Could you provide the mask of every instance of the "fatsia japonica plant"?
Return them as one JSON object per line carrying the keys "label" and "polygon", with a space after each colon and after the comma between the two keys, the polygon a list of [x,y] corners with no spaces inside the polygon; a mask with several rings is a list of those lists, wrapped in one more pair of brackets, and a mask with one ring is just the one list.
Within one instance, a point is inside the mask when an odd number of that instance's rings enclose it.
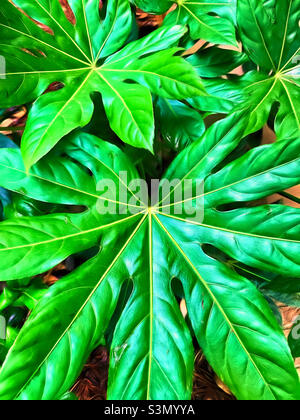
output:
{"label": "fatsia japonica plant", "polygon": [[[278,205],[236,209],[228,212],[217,210],[221,205],[258,199],[300,182],[299,159],[294,159],[300,144],[298,139],[256,149],[214,173],[214,169],[239,143],[244,127],[243,120],[236,124],[238,116],[234,116],[214,125],[203,137],[181,153],[167,171],[161,183],[161,190],[168,179],[180,180],[162,201],[151,207],[141,202],[127,186],[128,206],[120,197],[126,198],[120,187],[113,205],[120,208],[116,215],[99,213],[99,202],[109,200],[106,195],[96,191],[100,179],[117,179],[125,170],[131,179],[139,178],[135,168],[120,149],[87,134],[76,134],[63,149],[66,157],[50,156],[34,166],[27,176],[19,149],[2,150],[0,161],[1,183],[6,189],[24,193],[34,199],[53,203],[84,206],[88,209],[80,214],[65,213],[8,220],[1,223],[1,279],[8,281],[21,277],[30,277],[47,270],[70,255],[97,246],[97,254],[49,290],[37,304],[8,355],[0,374],[0,398],[5,399],[58,399],[72,386],[89,354],[101,341],[116,310],[123,285],[127,282],[133,285],[130,297],[118,315],[111,345],[109,399],[189,399],[191,394],[193,362],[194,357],[191,333],[180,312],[172,286],[176,278],[182,285],[193,330],[213,368],[239,398],[270,399],[300,398],[299,380],[286,340],[267,303],[251,282],[205,251],[203,244],[210,244],[244,264],[286,275],[300,276],[299,245],[300,210]],[[175,207],[184,207],[185,202],[175,202],[176,189],[181,190],[187,175],[194,181],[205,179],[203,197],[191,196],[190,203],[178,217]],[[203,223],[190,218],[190,210],[204,205]],[[92,177],[83,169],[82,165],[92,172]]]}
{"label": "fatsia japonica plant", "polygon": [[[0,137],[0,317],[7,320],[5,340],[0,336],[0,400],[58,400],[75,399],[74,386],[91,353],[100,346],[106,346],[110,354],[107,398],[113,400],[188,400],[192,398],[195,352],[201,350],[216,374],[239,400],[300,400],[300,383],[294,360],[299,354],[299,341],[293,333],[286,340],[277,302],[300,308],[300,209],[287,205],[274,194],[279,193],[299,204],[299,199],[285,191],[300,184],[299,67],[299,0],[225,0],[221,2],[180,0],[67,0],[2,0],[0,8],[0,52],[7,62],[0,79],[0,107],[7,108],[27,104],[28,114],[23,136]],[[136,6],[149,13],[162,14],[159,29],[139,30],[135,16]],[[49,285],[44,279],[66,261],[72,262],[69,270]],[[261,130],[267,123],[277,137],[271,144],[261,145]]]}
{"label": "fatsia japonica plant", "polygon": [[[174,56],[179,50],[176,44],[186,31],[184,27],[170,26],[159,30],[142,39],[129,43],[122,49],[121,47],[130,39],[132,30],[132,13],[128,0],[108,0],[106,14],[101,22],[98,13],[99,1],[69,1],[76,19],[75,25],[71,24],[64,13],[58,0],[45,0],[13,1],[29,16],[50,27],[54,34],[46,32],[18,10],[7,0],[1,2],[0,17],[0,33],[1,41],[0,52],[6,59],[5,81],[0,79],[1,105],[7,107],[24,103],[39,97],[31,109],[22,142],[22,155],[28,169],[50,150],[61,138],[75,128],[87,125],[92,117],[94,106],[91,96],[95,91],[101,93],[105,110],[112,128],[122,140],[134,146],[153,150],[154,122],[151,92],[168,98],[179,99],[204,94],[202,84],[189,64],[180,57]],[[40,96],[52,82],[62,82],[65,86],[60,90]]]}
{"label": "fatsia japonica plant", "polygon": [[[207,78],[204,83],[211,96],[203,101],[199,98],[190,100],[197,108],[206,111],[221,112],[226,113],[238,108],[247,109],[249,116],[246,132],[250,133],[260,129],[265,125],[271,115],[274,120],[275,130],[278,138],[300,136],[300,120],[299,116],[300,100],[299,78],[300,72],[300,33],[299,29],[300,9],[300,0],[280,0],[265,2],[258,0],[238,0],[237,22],[244,52],[232,51],[228,54],[225,50],[214,46],[200,51],[191,57],[189,61],[194,64],[199,76]],[[227,79],[221,77],[235,69],[239,64],[244,64],[248,70],[245,74],[239,77],[230,75]]]}
{"label": "fatsia japonica plant", "polygon": [[196,40],[201,38],[216,44],[237,45],[235,33],[236,9],[236,0],[223,0],[218,2],[207,0],[203,1],[185,0],[133,0],[133,2],[146,11],[153,13],[165,13],[173,6],[165,20],[165,24],[170,24],[175,25],[179,24],[188,25],[190,31],[190,35],[192,39]]}

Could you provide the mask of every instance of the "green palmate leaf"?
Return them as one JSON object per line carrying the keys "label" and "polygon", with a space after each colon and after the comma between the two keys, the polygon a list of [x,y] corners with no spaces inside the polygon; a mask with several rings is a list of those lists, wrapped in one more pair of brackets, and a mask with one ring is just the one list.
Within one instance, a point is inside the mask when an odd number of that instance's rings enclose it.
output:
{"label": "green palmate leaf", "polygon": [[282,318],[277,303],[284,303],[285,305],[300,308],[300,278],[293,278],[273,273],[268,272],[251,267],[236,261],[225,259],[230,267],[233,267],[237,273],[251,280],[262,292],[269,302],[272,309],[278,318]]}
{"label": "green palmate leaf", "polygon": [[248,127],[246,127],[246,134],[259,130],[265,125],[271,114],[277,113],[275,121],[275,130],[278,138],[295,137],[299,136],[300,131],[299,108],[300,103],[299,76],[299,52],[300,34],[299,23],[300,15],[299,0],[283,0],[262,2],[258,0],[238,0],[238,24],[243,47],[251,63],[247,63],[249,70],[244,76],[240,77],[230,75],[226,78],[223,76],[245,63],[247,56],[235,51],[227,51],[215,46],[204,49],[193,55],[188,59],[195,67],[200,77],[205,77],[203,83],[209,95],[202,98],[192,98],[189,102],[199,110],[214,112],[229,113],[233,110],[242,109],[247,109],[248,115]]}
{"label": "green palmate leaf", "polygon": [[9,298],[9,293],[6,293],[7,303],[1,300],[0,305],[0,317],[1,315],[0,324],[0,365],[1,367],[10,349],[14,343],[26,318],[26,309],[15,303],[11,293]]}
{"label": "green palmate leaf", "polygon": [[300,0],[279,0],[275,2],[262,2],[258,0],[238,0],[238,23],[244,48],[251,60],[258,66],[259,70],[248,73],[243,79],[247,84],[245,91],[246,98],[244,106],[249,108],[249,132],[260,128],[266,123],[273,105],[279,101],[280,107],[275,122],[275,130],[279,138],[299,136],[300,132],[299,105],[300,107],[299,58],[300,30],[299,26],[300,14]]}
{"label": "green palmate leaf", "polygon": [[0,188],[0,220],[3,220],[3,211],[5,206],[10,203],[10,195],[8,191],[2,188]]}
{"label": "green palmate leaf", "polygon": [[60,400],[67,401],[76,401],[78,400],[77,396],[73,393],[71,392],[67,392],[65,395],[64,394]]}
{"label": "green palmate leaf", "polygon": [[32,281],[32,285],[25,284],[20,287],[18,282],[10,282],[11,284],[5,288],[1,296],[0,303],[0,307],[1,311],[8,307],[12,305],[12,304],[17,307],[27,307],[31,311],[34,309],[38,302],[43,296],[46,292],[47,288],[45,284],[44,285],[40,277]]}
{"label": "green palmate leaf", "polygon": [[190,35],[192,39],[203,39],[218,44],[237,45],[235,30],[236,0],[224,0],[217,3],[212,0],[195,1],[185,0],[176,0],[175,3],[177,5],[176,9],[167,15],[165,19],[165,24],[188,24],[190,31]]}
{"label": "green palmate leaf", "polygon": [[278,276],[272,276],[267,284],[264,285],[264,289],[269,290],[280,293],[293,295],[300,294],[300,278],[292,278],[287,279],[286,277]]}
{"label": "green palmate leaf", "polygon": [[[5,80],[0,80],[1,106],[6,107],[36,100],[31,109],[22,142],[22,153],[27,169],[48,153],[61,138],[76,128],[85,126],[91,120],[94,108],[91,96],[93,92],[101,92],[105,110],[112,128],[123,141],[134,146],[151,150],[154,136],[153,106],[150,92],[172,99],[181,99],[202,94],[204,90],[200,81],[189,64],[182,58],[174,56],[178,49],[174,47],[185,32],[184,27],[167,27],[159,30],[140,40],[132,42],[122,49],[131,34],[132,26],[132,14],[128,0],[108,0],[105,19],[100,21],[98,0],[86,1],[73,0],[69,2],[76,19],[76,24],[69,23],[58,0],[49,1],[35,0],[18,0],[13,2],[32,18],[48,26],[53,34],[44,31],[7,0],[3,0],[0,15],[0,36],[2,40],[0,52],[6,60]],[[51,82],[62,82],[64,87],[60,90],[41,95]]]}
{"label": "green palmate leaf", "polygon": [[235,33],[236,5],[236,0],[224,0],[217,2],[210,0],[201,0],[197,1],[183,0],[133,0],[134,3],[143,10],[150,13],[163,13],[170,9],[173,4],[177,6],[165,17],[165,24],[169,25],[188,24],[190,31],[190,35],[192,39],[203,39],[214,43],[236,45],[237,43]]}
{"label": "green palmate leaf", "polygon": [[20,331],[16,328],[9,326],[6,327],[5,333],[6,339],[4,340],[0,339],[0,367],[5,359],[10,348],[13,344],[16,339],[19,332]]}
{"label": "green palmate leaf", "polygon": [[292,295],[300,293],[300,278],[290,278],[280,275],[273,273],[271,273],[249,267],[243,264],[233,261],[227,262],[240,274],[248,278],[254,282],[261,289],[274,291]]}
{"label": "green palmate leaf", "polygon": [[280,302],[290,307],[299,308],[300,308],[300,293],[293,293],[295,294],[290,293],[278,292],[268,289],[263,289],[262,291],[264,295],[271,299],[275,302]]}
{"label": "green palmate leaf", "polygon": [[[189,399],[191,395],[194,352],[190,330],[180,311],[173,288],[174,279],[182,285],[193,330],[212,367],[239,399],[300,399],[299,380],[287,342],[267,302],[252,282],[225,263],[206,253],[204,244],[211,245],[242,264],[284,276],[300,277],[300,210],[278,205],[270,205],[223,211],[219,208],[222,204],[256,200],[300,182],[299,138],[255,149],[220,170],[214,170],[235,148],[243,137],[244,115],[235,114],[211,127],[201,139],[185,149],[171,165],[160,185],[159,201],[150,207],[132,185],[138,174],[126,156],[117,147],[86,134],[71,137],[63,146],[64,156],[58,159],[58,150],[26,172],[19,150],[4,150],[0,156],[0,182],[2,186],[35,199],[53,203],[85,206],[86,210],[78,215],[67,213],[9,220],[0,224],[0,267],[2,280],[7,280],[39,274],[70,255],[95,246],[100,249],[96,255],[49,289],[36,306],[10,351],[0,373],[0,399],[60,399],[73,385],[90,353],[100,344],[109,328],[112,335],[108,395],[108,399]],[[121,310],[117,307],[125,285],[132,290],[125,300]],[[115,192],[114,199],[99,181],[110,181],[108,189]],[[117,324],[111,332],[111,318]],[[167,189],[167,181],[177,180]],[[187,180],[191,181],[191,189],[185,185]]]}

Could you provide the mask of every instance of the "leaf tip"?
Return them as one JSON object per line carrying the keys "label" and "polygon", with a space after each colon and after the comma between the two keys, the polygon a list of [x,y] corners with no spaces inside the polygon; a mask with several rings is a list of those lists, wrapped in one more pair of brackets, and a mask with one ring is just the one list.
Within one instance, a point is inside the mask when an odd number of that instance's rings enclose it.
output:
{"label": "leaf tip", "polygon": [[34,162],[30,159],[29,159],[27,155],[22,152],[22,157],[24,165],[26,176],[28,176],[31,168],[35,162]]}

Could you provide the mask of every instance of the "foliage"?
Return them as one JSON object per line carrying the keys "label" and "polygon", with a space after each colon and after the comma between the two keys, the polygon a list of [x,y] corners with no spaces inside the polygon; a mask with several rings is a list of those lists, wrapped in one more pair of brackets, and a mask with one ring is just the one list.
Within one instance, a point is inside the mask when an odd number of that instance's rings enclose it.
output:
{"label": "foliage", "polygon": [[[247,110],[249,114],[246,133],[250,133],[262,128],[269,119],[270,113],[276,114],[275,129],[278,138],[286,138],[300,135],[300,127],[299,110],[300,106],[299,63],[300,57],[299,53],[300,37],[299,25],[300,13],[300,0],[277,0],[273,8],[272,2],[264,6],[260,0],[238,0],[237,18],[239,31],[245,54],[234,51],[230,53],[221,48],[213,47],[204,50],[191,57],[190,62],[194,64],[200,77],[210,77],[204,84],[212,98],[207,98],[208,102],[198,99],[192,99],[191,103],[199,109],[226,113],[238,108]],[[250,70],[240,77],[229,76],[229,80],[219,77],[226,74],[245,62],[246,58],[245,53],[249,61],[247,66]]]}
{"label": "foliage", "polygon": [[[147,12],[167,13],[161,28],[141,36],[134,21],[134,6],[127,0],[111,0],[100,2],[96,0],[68,0],[75,21],[68,20],[58,0],[14,0],[16,7],[7,0],[2,0],[0,15],[0,52],[7,60],[6,79],[0,79],[1,108],[27,103],[30,109],[20,148],[11,139],[0,138],[0,282],[0,313],[7,321],[7,340],[0,340],[0,400],[75,400],[73,386],[90,354],[100,345],[106,345],[110,352],[108,399],[182,400],[191,398],[195,349],[196,342],[217,374],[239,400],[300,400],[300,384],[293,358],[299,356],[299,342],[292,332],[287,342],[283,332],[277,300],[300,308],[300,209],[269,199],[272,195],[300,184],[299,65],[295,61],[299,51],[299,0],[258,1],[248,0],[213,2],[134,0],[134,4]],[[76,261],[72,270],[53,285],[45,284],[44,274],[70,257]],[[153,178],[160,178],[156,201],[131,186],[133,180],[142,179],[149,187]],[[262,146],[260,131],[267,122],[277,135],[277,142]],[[179,303],[186,302],[187,316],[183,315]],[[196,52],[193,44],[200,39],[204,42]],[[60,82],[59,89],[48,89],[52,82]]]}
{"label": "foliage", "polygon": [[177,25],[178,24],[188,25],[190,32],[191,39],[203,39],[218,44],[236,45],[235,27],[236,13],[236,0],[224,0],[218,3],[210,1],[168,0],[134,0],[136,5],[149,12],[162,13],[166,12],[172,5],[177,6],[166,16],[165,24]]}
{"label": "foliage", "polygon": [[[7,58],[6,78],[0,81],[1,105],[6,107],[31,101],[37,98],[31,110],[22,142],[22,153],[27,170],[50,150],[65,135],[77,127],[82,127],[88,124],[92,117],[94,106],[90,95],[94,92],[101,92],[104,107],[112,128],[123,141],[135,146],[152,150],[154,127],[151,92],[168,98],[181,99],[204,93],[202,85],[190,66],[181,58],[173,55],[179,51],[176,45],[185,32],[185,28],[176,26],[163,28],[142,39],[130,43],[120,50],[129,38],[132,30],[132,15],[128,0],[112,0],[108,2],[105,18],[101,22],[97,18],[99,1],[69,1],[74,10],[76,24],[72,25],[67,19],[61,8],[58,0],[41,2],[29,0],[17,0],[13,2],[33,18],[50,27],[53,34],[44,31],[17,10],[8,0],[3,0],[0,14],[0,36],[3,41],[0,47],[0,53]],[[61,90],[42,95],[51,82],[61,82],[65,85]]]}

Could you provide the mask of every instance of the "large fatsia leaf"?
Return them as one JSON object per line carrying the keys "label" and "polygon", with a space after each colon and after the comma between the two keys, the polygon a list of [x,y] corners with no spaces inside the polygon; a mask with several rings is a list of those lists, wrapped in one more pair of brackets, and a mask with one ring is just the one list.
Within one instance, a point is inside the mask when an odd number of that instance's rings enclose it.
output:
{"label": "large fatsia leaf", "polygon": [[[279,398],[288,399],[299,394],[299,387],[296,375],[292,374],[294,378],[294,385],[290,378],[293,368],[289,352],[286,347],[286,342],[274,317],[265,301],[253,285],[241,277],[232,275],[231,270],[227,270],[225,266],[213,260],[203,253],[198,243],[201,232],[195,232],[195,236],[190,237],[190,229],[176,221],[175,225],[163,216],[159,216],[161,226],[168,231],[169,240],[165,242],[166,246],[172,247],[173,258],[190,268],[184,283],[188,310],[192,323],[200,344],[213,367],[239,399],[251,399],[270,400]],[[277,392],[276,385],[280,377],[287,386]],[[276,356],[269,354],[269,346],[272,341]],[[295,394],[294,386],[298,386],[298,390]],[[250,388],[255,388],[255,392],[251,393]],[[172,274],[177,275],[173,270]]]}
{"label": "large fatsia leaf", "polygon": [[203,39],[211,42],[220,44],[237,45],[235,31],[236,9],[236,0],[225,0],[218,2],[211,0],[192,1],[188,0],[162,0],[158,1],[146,0],[133,0],[134,3],[143,10],[152,13],[163,13],[170,9],[172,5],[174,6],[165,18],[165,24],[169,25],[188,24],[190,31],[190,35],[193,40],[199,39]]}
{"label": "large fatsia leaf", "polygon": [[[300,131],[299,110],[299,48],[300,38],[299,19],[300,15],[299,0],[280,0],[276,2],[270,1],[263,2],[258,0],[238,0],[238,26],[245,54],[234,51],[227,51],[216,46],[201,49],[188,59],[195,67],[200,77],[205,77],[203,83],[209,95],[201,98],[193,98],[188,101],[199,110],[215,112],[228,113],[238,109],[248,109],[248,126],[245,133],[250,133],[263,127],[270,117],[277,114],[274,125],[278,138],[295,137],[299,136]],[[253,69],[241,77],[229,75],[224,79],[224,75],[247,61],[247,55],[250,61],[245,68]]]}
{"label": "large fatsia leaf", "polygon": [[[112,317],[118,314],[111,345],[108,399],[189,399],[192,391],[193,349],[190,331],[179,309],[173,287],[174,278],[182,283],[192,327],[211,365],[239,399],[300,399],[299,380],[287,342],[267,302],[251,281],[240,275],[229,265],[208,254],[203,245],[210,244],[246,266],[267,270],[281,276],[300,277],[299,210],[277,205],[240,208],[229,211],[222,210],[224,204],[255,200],[300,182],[299,157],[295,154],[300,140],[286,141],[255,149],[217,172],[216,167],[233,151],[243,136],[245,115],[235,114],[210,128],[202,138],[183,151],[170,167],[161,183],[159,202],[151,207],[138,201],[137,191],[122,179],[123,172],[128,170],[128,182],[139,176],[127,157],[116,147],[85,134],[73,137],[62,148],[66,154],[58,171],[51,171],[52,157],[47,158],[26,173],[14,150],[5,150],[0,157],[0,179],[3,186],[19,192],[26,190],[32,198],[42,199],[41,185],[50,186],[44,200],[72,205],[76,201],[87,208],[82,214],[61,214],[23,219],[0,223],[1,245],[0,273],[8,281],[25,274],[35,275],[52,266],[58,261],[83,249],[99,246],[98,254],[51,288],[33,311],[8,355],[0,373],[0,399],[59,399],[71,388],[90,352],[100,343]],[[109,199],[97,183],[104,179],[116,181],[115,211],[101,212],[101,201]],[[124,285],[130,282],[132,291],[121,313],[116,308]],[[179,198],[186,180],[192,180],[191,196]],[[176,179],[167,193],[166,183]],[[195,187],[204,180],[204,189]],[[195,217],[190,210],[199,210]],[[82,167],[88,167],[92,177]]]}
{"label": "large fatsia leaf", "polygon": [[217,3],[211,0],[198,1],[178,0],[175,2],[177,6],[175,10],[168,14],[165,20],[165,24],[188,24],[190,31],[190,35],[192,39],[203,39],[212,43],[230,45],[237,45],[235,29],[236,4],[236,0],[225,0]]}
{"label": "large fatsia leaf", "polygon": [[[282,68],[282,66],[289,67],[293,67],[292,59],[295,57],[295,53],[299,47],[299,35],[298,31],[299,11],[299,4],[298,0],[277,1],[273,4],[269,3],[263,3],[257,0],[238,0],[238,22],[244,47],[251,59],[255,63],[262,69],[268,71],[272,69],[277,70]],[[256,48],[259,43],[264,48]],[[250,31],[250,25],[252,25],[252,31]],[[273,25],[271,28],[270,23]]]}
{"label": "large fatsia leaf", "polygon": [[[188,103],[198,110],[205,112],[229,114],[240,108],[244,109],[245,99],[246,97],[244,89],[247,85],[243,79],[236,76],[234,76],[227,79],[221,78],[202,79],[202,81],[208,94],[204,96],[191,98],[187,100]],[[251,134],[254,130],[249,129]]]}
{"label": "large fatsia leaf", "polygon": [[299,59],[300,30],[299,26],[300,14],[300,0],[279,0],[275,2],[262,2],[258,0],[238,0],[238,24],[244,48],[251,60],[258,66],[259,70],[251,72],[244,78],[248,85],[245,91],[247,100],[244,105],[249,108],[249,126],[248,130],[259,129],[266,123],[273,105],[279,101],[280,106],[275,123],[275,130],[279,138],[299,136],[300,132],[299,105],[300,107]]}
{"label": "large fatsia leaf", "polygon": [[[4,80],[0,80],[1,106],[6,107],[36,100],[30,112],[22,142],[22,153],[27,169],[48,153],[61,138],[76,128],[86,126],[91,119],[94,109],[94,105],[90,95],[94,92],[101,92],[105,110],[112,128],[123,141],[134,146],[151,150],[154,134],[153,106],[150,92],[173,99],[180,99],[202,94],[204,90],[200,81],[189,64],[179,57],[174,56],[178,49],[171,49],[185,33],[185,29],[179,26],[160,29],[141,40],[132,42],[119,51],[125,44],[130,35],[132,27],[132,14],[128,0],[108,0],[105,19],[100,21],[98,0],[86,1],[73,0],[69,2],[76,19],[76,24],[69,23],[58,0],[49,1],[19,0],[13,3],[32,18],[48,26],[53,33],[46,32],[7,0],[2,1],[0,15],[0,35],[1,39],[0,52],[6,59],[6,71]],[[61,90],[41,95],[51,82],[60,82],[64,85]]]}

